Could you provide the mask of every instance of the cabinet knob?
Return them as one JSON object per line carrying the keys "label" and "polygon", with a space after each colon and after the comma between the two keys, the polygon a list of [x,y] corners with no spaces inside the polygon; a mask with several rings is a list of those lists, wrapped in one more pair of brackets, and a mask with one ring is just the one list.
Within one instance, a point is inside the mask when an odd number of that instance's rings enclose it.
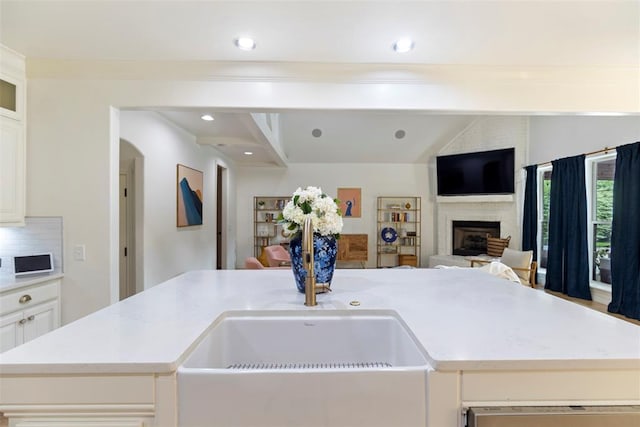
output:
{"label": "cabinet knob", "polygon": [[18,325],[24,325],[27,321],[27,319],[20,319],[22,320],[18,321]]}
{"label": "cabinet knob", "polygon": [[35,319],[35,315],[31,315],[27,317],[27,321],[33,321]]}
{"label": "cabinet knob", "polygon": [[28,294],[26,294],[21,297],[20,296],[19,302],[20,304],[24,304],[32,300],[32,297]]}

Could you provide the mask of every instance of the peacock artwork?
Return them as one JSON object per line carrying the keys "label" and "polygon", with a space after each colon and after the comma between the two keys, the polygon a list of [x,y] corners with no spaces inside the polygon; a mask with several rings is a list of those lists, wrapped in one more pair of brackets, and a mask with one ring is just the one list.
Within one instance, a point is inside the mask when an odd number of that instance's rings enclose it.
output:
{"label": "peacock artwork", "polygon": [[177,226],[182,227],[200,225],[203,223],[203,172],[178,164],[177,167]]}

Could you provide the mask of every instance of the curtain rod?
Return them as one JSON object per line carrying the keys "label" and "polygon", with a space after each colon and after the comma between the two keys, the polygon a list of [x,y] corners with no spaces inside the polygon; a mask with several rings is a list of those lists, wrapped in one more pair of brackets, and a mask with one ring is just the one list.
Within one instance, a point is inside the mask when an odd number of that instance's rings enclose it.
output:
{"label": "curtain rod", "polygon": [[[602,153],[608,154],[611,151],[615,151],[617,147],[604,147],[606,148],[586,153],[584,153],[585,156],[589,156]],[[544,166],[551,165],[553,161],[546,161],[548,162],[538,163],[537,166]]]}

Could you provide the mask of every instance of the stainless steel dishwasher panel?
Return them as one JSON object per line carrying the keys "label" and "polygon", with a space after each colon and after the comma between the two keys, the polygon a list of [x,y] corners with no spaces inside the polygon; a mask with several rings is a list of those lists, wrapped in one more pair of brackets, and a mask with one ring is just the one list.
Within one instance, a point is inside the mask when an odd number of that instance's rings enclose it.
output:
{"label": "stainless steel dishwasher panel", "polygon": [[467,410],[467,427],[473,427],[640,427],[640,406],[559,406],[515,407],[472,407]]}

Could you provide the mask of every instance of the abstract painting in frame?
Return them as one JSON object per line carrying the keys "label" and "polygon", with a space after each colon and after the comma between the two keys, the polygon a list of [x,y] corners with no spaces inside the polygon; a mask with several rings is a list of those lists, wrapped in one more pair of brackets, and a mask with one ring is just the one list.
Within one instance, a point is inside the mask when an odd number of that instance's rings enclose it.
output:
{"label": "abstract painting in frame", "polygon": [[361,217],[361,188],[338,188],[337,193],[337,197],[340,202],[339,208],[340,207],[342,214],[344,218],[357,218]]}
{"label": "abstract painting in frame", "polygon": [[203,223],[203,172],[178,164],[177,167],[177,226],[182,227],[200,225]]}

